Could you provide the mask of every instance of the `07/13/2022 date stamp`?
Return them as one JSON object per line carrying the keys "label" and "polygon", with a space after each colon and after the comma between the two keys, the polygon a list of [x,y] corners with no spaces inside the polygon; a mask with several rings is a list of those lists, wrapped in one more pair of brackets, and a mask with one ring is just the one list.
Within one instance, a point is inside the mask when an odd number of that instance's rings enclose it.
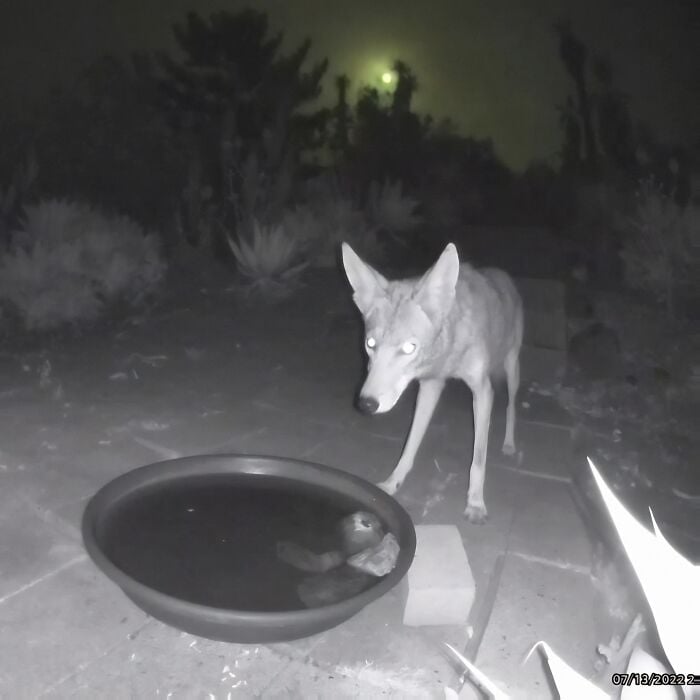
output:
{"label": "07/13/2022 date stamp", "polygon": [[616,673],[611,676],[612,683],[617,686],[700,686],[700,673],[659,673],[655,672],[649,673],[644,673],[634,672],[632,673]]}

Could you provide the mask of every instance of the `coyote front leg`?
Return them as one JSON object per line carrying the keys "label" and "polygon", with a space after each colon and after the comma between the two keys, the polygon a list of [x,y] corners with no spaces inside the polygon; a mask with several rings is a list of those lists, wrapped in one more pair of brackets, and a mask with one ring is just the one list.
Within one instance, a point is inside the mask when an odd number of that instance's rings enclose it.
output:
{"label": "coyote front leg", "polygon": [[493,388],[490,380],[487,376],[469,385],[473,395],[474,435],[474,442],[472,463],[470,469],[469,485],[467,503],[464,514],[470,522],[480,524],[486,520],[487,514],[483,496],[483,490],[489,431],[493,399]]}
{"label": "coyote front leg", "polygon": [[416,454],[421,443],[437,403],[444,387],[445,381],[441,379],[424,379],[420,381],[415,409],[410,431],[400,458],[391,475],[384,481],[378,484],[381,489],[392,495],[400,488],[405,478],[412,468]]}

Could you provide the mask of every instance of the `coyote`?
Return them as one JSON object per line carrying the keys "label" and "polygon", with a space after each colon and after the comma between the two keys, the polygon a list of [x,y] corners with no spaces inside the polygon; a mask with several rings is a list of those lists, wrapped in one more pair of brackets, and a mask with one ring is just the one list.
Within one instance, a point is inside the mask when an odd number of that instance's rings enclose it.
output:
{"label": "coyote", "polygon": [[483,494],[486,454],[493,398],[491,377],[504,371],[509,388],[503,453],[511,456],[515,451],[515,405],[519,382],[519,356],[523,333],[522,301],[509,275],[498,269],[477,270],[468,264],[460,264],[456,247],[449,243],[437,261],[421,278],[390,281],[360,259],[347,243],[342,244],[342,257],[346,274],[354,293],[353,298],[365,321],[365,348],[368,355],[368,374],[359,394],[357,405],[366,414],[389,412],[412,379],[418,379],[419,385],[413,421],[401,456],[391,475],[378,486],[391,495],[397,491],[412,468],[415,457],[447,378],[460,378],[469,386],[473,395],[474,443],[465,516],[472,523],[483,523],[487,515]]}

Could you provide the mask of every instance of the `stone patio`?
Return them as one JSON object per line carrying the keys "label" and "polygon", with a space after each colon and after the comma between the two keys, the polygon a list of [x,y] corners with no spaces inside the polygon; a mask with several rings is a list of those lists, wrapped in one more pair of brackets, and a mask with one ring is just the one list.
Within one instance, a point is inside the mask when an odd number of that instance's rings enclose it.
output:
{"label": "stone patio", "polygon": [[513,697],[553,697],[545,668],[537,655],[520,665],[532,644],[544,638],[577,669],[589,674],[596,645],[610,632],[590,577],[591,549],[568,489],[571,457],[569,418],[547,397],[522,385],[519,412],[520,460],[503,459],[498,449],[503,436],[503,397],[499,395],[494,412],[486,489],[490,518],[484,527],[468,525],[462,518],[471,445],[471,403],[467,389],[454,383],[446,390],[411,475],[398,497],[416,522],[458,525],[478,588],[469,626],[410,628],[402,626],[403,584],[336,629],[296,642],[259,646],[218,643],[171,629],[141,612],[87,558],[80,539],[80,518],[87,499],[108,480],[137,466],[175,456],[212,452],[258,453],[310,459],[375,480],[387,474],[399,455],[413,409],[411,389],[390,414],[369,418],[356,413],[351,402],[363,372],[357,320],[342,281],[330,284],[321,300],[312,286],[282,305],[261,311],[219,289],[171,300],[138,322],[113,323],[80,337],[53,338],[35,349],[6,346],[0,355],[0,625],[0,697],[5,698],[272,698],[443,697],[445,686],[459,688],[458,674],[440,649],[444,640],[458,647]]}

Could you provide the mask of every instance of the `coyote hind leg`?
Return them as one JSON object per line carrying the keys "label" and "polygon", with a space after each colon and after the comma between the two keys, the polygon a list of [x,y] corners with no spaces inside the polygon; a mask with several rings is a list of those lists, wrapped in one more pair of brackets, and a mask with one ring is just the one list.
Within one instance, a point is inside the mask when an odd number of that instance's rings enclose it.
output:
{"label": "coyote hind leg", "polygon": [[504,363],[504,367],[506,376],[508,393],[508,402],[506,412],[506,422],[505,435],[502,450],[505,455],[512,455],[516,452],[515,442],[516,404],[520,380],[519,347],[511,350],[506,357]]}

